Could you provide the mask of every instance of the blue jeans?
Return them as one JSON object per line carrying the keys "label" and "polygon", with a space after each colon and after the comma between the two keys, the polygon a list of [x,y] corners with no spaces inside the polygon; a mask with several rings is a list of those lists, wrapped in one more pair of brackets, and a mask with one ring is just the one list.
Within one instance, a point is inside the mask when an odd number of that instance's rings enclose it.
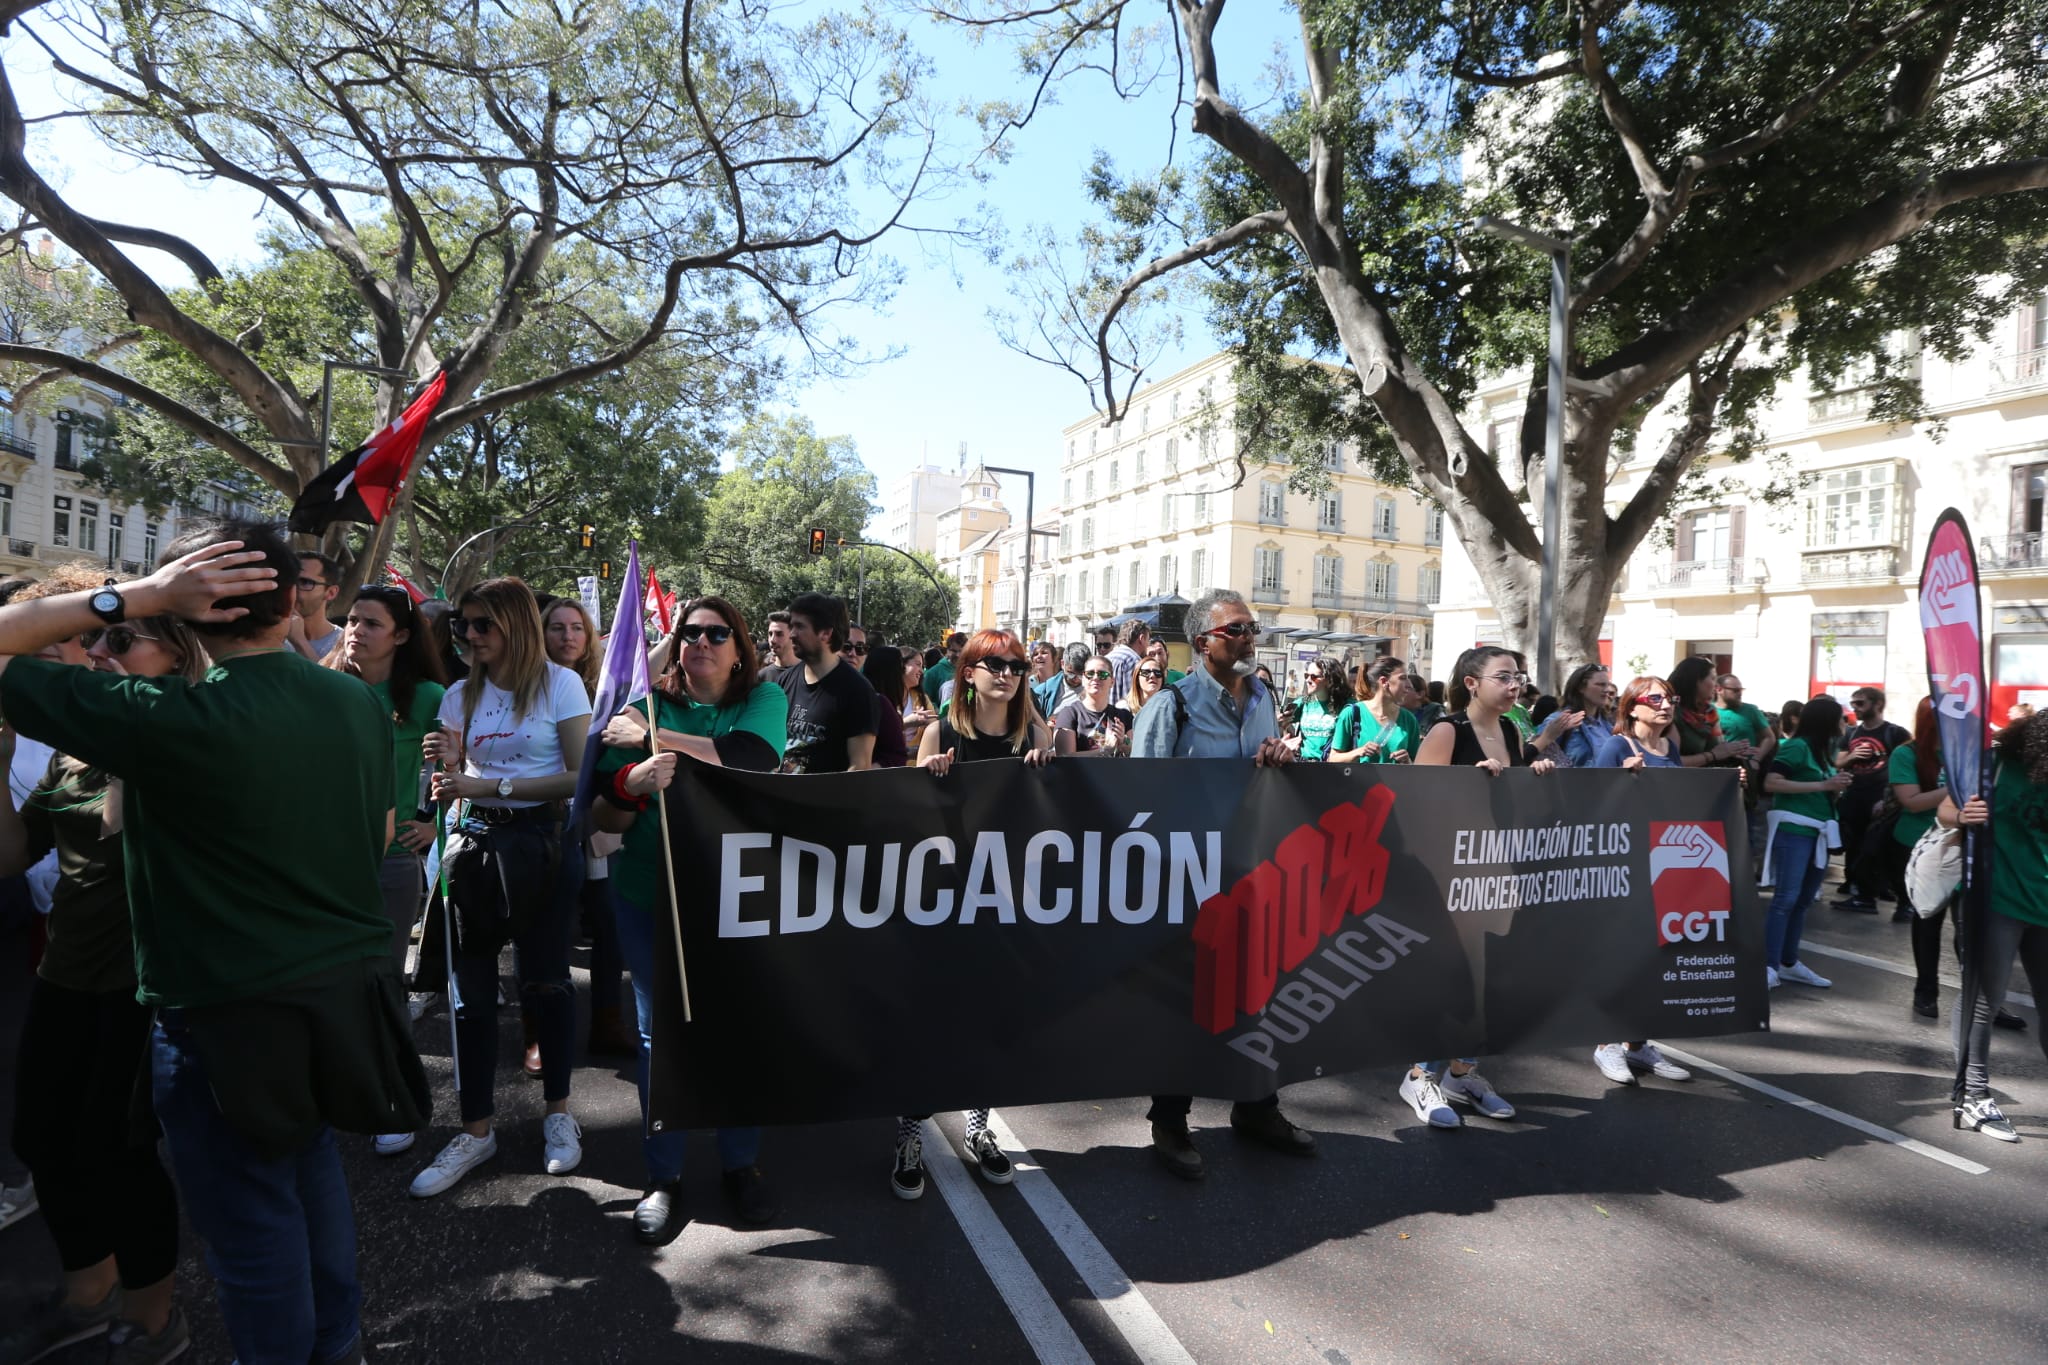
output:
{"label": "blue jeans", "polygon": [[[663,935],[661,947],[670,947],[667,935],[673,932],[648,909],[614,895],[614,908],[619,950],[631,977],[640,1047],[638,1085],[643,1124],[643,1151],[650,1186],[671,1183],[681,1178],[686,1134],[681,1128],[656,1133],[646,1130],[649,1110],[649,1075],[654,1003],[654,971],[657,931]],[[716,1140],[722,1170],[729,1171],[754,1165],[759,1152],[761,1132],[758,1127],[717,1129]]]}
{"label": "blue jeans", "polygon": [[1827,870],[1825,864],[1816,865],[1814,836],[1795,833],[1792,825],[1781,825],[1771,849],[1774,888],[1766,922],[1767,964],[1773,968],[1796,963],[1807,910],[1817,898]]}
{"label": "blue jeans", "polygon": [[[1419,1061],[1413,1064],[1413,1069],[1419,1070],[1433,1079],[1441,1078],[1452,1064],[1449,1059],[1433,1061]],[[1456,1059],[1459,1064],[1465,1065],[1469,1068],[1476,1066],[1478,1058],[1474,1057]]]}
{"label": "blue jeans", "polygon": [[356,1351],[360,1333],[355,1231],[349,1195],[332,1129],[325,1129],[302,1151],[277,1159],[253,1150],[217,1110],[207,1072],[176,1009],[164,1009],[154,1032],[153,1097],[185,1211],[205,1244],[222,1314],[240,1365],[320,1365],[349,1358]]}

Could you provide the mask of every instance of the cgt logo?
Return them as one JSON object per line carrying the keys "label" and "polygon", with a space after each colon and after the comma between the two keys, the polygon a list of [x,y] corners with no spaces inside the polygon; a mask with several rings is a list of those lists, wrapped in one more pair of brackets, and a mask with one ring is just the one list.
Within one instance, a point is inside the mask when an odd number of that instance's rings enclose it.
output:
{"label": "cgt logo", "polygon": [[1958,549],[1935,555],[1926,571],[1920,600],[1923,629],[1974,624],[1977,606],[1975,581],[1964,554]]}
{"label": "cgt logo", "polygon": [[1721,822],[1652,822],[1651,826],[1650,878],[1660,946],[1725,940],[1732,899],[1725,829]]}

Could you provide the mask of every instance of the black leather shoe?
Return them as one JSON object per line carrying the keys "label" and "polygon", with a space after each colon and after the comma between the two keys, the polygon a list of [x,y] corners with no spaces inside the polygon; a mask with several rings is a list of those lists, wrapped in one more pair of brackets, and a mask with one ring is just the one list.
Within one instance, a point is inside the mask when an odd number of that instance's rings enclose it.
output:
{"label": "black leather shoe", "polygon": [[1313,1156],[1317,1149],[1314,1135],[1288,1121],[1276,1106],[1249,1106],[1233,1105],[1230,1122],[1235,1132],[1270,1149],[1294,1156]]}
{"label": "black leather shoe", "polygon": [[726,1171],[721,1178],[726,1197],[742,1221],[755,1226],[764,1225],[774,1220],[776,1208],[765,1181],[757,1167],[750,1166]]}
{"label": "black leather shoe", "polygon": [[679,1182],[654,1187],[647,1192],[635,1207],[633,1221],[635,1238],[642,1244],[657,1245],[664,1243],[679,1225],[675,1216],[679,1192]]}
{"label": "black leather shoe", "polygon": [[1152,1127],[1152,1151],[1156,1158],[1173,1174],[1189,1181],[1201,1180],[1205,1174],[1205,1166],[1201,1154],[1194,1144],[1185,1122],[1170,1123],[1153,1122]]}
{"label": "black leather shoe", "polygon": [[1892,923],[1912,923],[1917,917],[1912,908],[1902,902],[1895,909],[1892,916]]}
{"label": "black leather shoe", "polygon": [[1936,1001],[1930,998],[1916,998],[1913,1002],[1913,1012],[1918,1016],[1926,1018],[1938,1018],[1938,1007]]}
{"label": "black leather shoe", "polygon": [[2016,1031],[2024,1032],[2027,1027],[2026,1021],[2021,1017],[2007,1010],[2001,1009],[1995,1016],[1993,1022],[1995,1027]]}

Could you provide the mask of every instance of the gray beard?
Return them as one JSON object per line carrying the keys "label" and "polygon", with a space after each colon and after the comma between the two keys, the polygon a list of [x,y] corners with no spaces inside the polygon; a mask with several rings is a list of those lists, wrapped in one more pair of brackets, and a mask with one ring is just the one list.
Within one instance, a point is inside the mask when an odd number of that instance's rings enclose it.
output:
{"label": "gray beard", "polygon": [[1249,659],[1244,659],[1233,662],[1231,666],[1234,676],[1241,677],[1250,677],[1256,672],[1257,665],[1255,660]]}

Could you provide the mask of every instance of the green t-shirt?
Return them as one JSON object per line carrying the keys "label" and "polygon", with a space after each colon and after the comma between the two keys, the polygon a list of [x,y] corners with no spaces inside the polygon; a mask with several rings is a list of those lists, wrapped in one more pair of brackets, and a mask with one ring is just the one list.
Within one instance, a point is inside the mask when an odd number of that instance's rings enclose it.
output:
{"label": "green t-shirt", "polygon": [[60,876],[53,889],[46,925],[47,944],[36,973],[51,984],[79,992],[132,994],[136,986],[135,959],[123,873],[121,836],[103,834],[109,779],[108,773],[60,753],[53,755],[45,776],[19,810],[32,861],[54,847]]}
{"label": "green t-shirt", "polygon": [[[779,763],[787,744],[788,695],[778,684],[757,682],[742,702],[730,705],[705,705],[686,698],[680,701],[658,693],[657,723],[660,729],[695,737],[717,738],[735,732],[753,734],[769,745]],[[651,810],[643,811],[624,834],[621,849],[609,859],[608,869],[615,893],[632,907],[644,911],[653,906],[659,893],[663,857],[660,846],[660,823]],[[605,747],[596,766],[601,781],[607,785],[618,770],[646,759],[647,750]],[[627,708],[645,716],[644,700],[636,697]]]}
{"label": "green t-shirt", "polygon": [[1722,706],[1717,709],[1724,740],[1749,743],[1760,747],[1770,735],[1769,722],[1760,710],[1752,704],[1742,703],[1733,708]]}
{"label": "green t-shirt", "polygon": [[1529,709],[1518,702],[1505,713],[1506,718],[1517,727],[1525,743],[1533,739],[1536,733]]}
{"label": "green t-shirt", "polygon": [[[1894,785],[1903,784],[1919,787],[1915,750],[1910,743],[1895,748],[1888,759],[1887,782]],[[1933,825],[1937,813],[1935,807],[1920,812],[1902,811],[1894,827],[1894,838],[1900,843],[1910,847]]]}
{"label": "green t-shirt", "polygon": [[[1772,770],[1793,781],[1804,783],[1824,781],[1833,775],[1833,768],[1818,761],[1804,739],[1792,738],[1780,742],[1773,757]],[[1773,795],[1774,809],[1823,822],[1834,819],[1834,796],[1826,792],[1780,793]]]}
{"label": "green t-shirt", "polygon": [[1361,763],[1394,763],[1396,754],[1405,751],[1412,762],[1419,750],[1420,732],[1417,718],[1405,709],[1398,709],[1391,724],[1385,727],[1360,703],[1353,702],[1340,714],[1330,747],[1332,753],[1357,749],[1378,739],[1382,746],[1377,756],[1360,755],[1355,761]]}
{"label": "green t-shirt", "polygon": [[1991,802],[1993,851],[1990,904],[1994,911],[2035,926],[2048,927],[2048,786],[2030,783],[2020,764],[2001,758],[1996,765]]}
{"label": "green t-shirt", "polygon": [[[370,686],[381,706],[391,718],[394,730],[394,762],[392,806],[397,823],[413,819],[420,803],[420,779],[422,767],[422,740],[435,729],[445,690],[441,684],[422,679],[416,683],[409,719],[401,720],[397,713],[389,679]],[[406,851],[395,839],[386,851],[387,856]]]}
{"label": "green t-shirt", "polygon": [[14,658],[0,677],[0,709],[20,731],[123,779],[124,852],[141,1004],[197,1007],[256,996],[355,960],[388,955],[390,932],[378,884],[392,793],[393,737],[388,713],[361,681],[281,649],[215,663],[202,681],[119,676],[30,658]]}
{"label": "green t-shirt", "polygon": [[1305,761],[1320,761],[1328,750],[1338,714],[1317,696],[1311,695],[1302,701],[1296,724],[1302,740],[1298,757]]}
{"label": "green t-shirt", "polygon": [[942,686],[953,678],[955,669],[952,659],[942,657],[940,661],[923,672],[920,687],[926,696],[936,702],[940,699]]}
{"label": "green t-shirt", "polygon": [[1187,675],[1179,670],[1168,668],[1166,672],[1166,685],[1173,685],[1183,680]]}

